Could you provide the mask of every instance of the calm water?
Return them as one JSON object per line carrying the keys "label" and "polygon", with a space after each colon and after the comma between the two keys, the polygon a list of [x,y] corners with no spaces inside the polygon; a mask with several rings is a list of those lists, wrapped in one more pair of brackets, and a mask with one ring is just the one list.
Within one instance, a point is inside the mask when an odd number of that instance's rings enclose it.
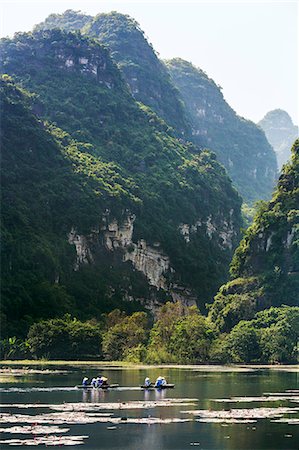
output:
{"label": "calm water", "polygon": [[[234,402],[228,403],[216,402],[212,399],[236,397],[256,397],[268,393],[282,393],[288,390],[298,389],[299,372],[260,370],[245,372],[198,371],[191,369],[115,369],[103,370],[86,368],[70,370],[66,373],[34,374],[17,377],[1,377],[0,390],[2,404],[62,404],[82,402],[87,403],[100,403],[161,400],[175,398],[183,398],[196,399],[193,406],[185,406],[179,405],[155,408],[108,410],[101,412],[112,412],[114,417],[131,418],[149,418],[147,417],[189,419],[191,422],[164,424],[99,423],[87,424],[58,424],[57,426],[71,429],[66,435],[81,435],[88,436],[80,447],[86,449],[156,450],[177,449],[183,450],[192,448],[221,450],[226,449],[247,450],[272,449],[299,449],[299,425],[271,422],[271,418],[257,419],[256,423],[235,423],[231,424],[198,422],[196,416],[181,412],[188,410],[218,410],[234,408],[256,408],[260,407],[275,408],[283,406],[288,407],[298,407],[296,414],[284,414],[284,417],[299,418],[299,403],[284,400],[267,402]],[[99,373],[107,375],[111,383],[118,383],[126,388],[106,392],[100,391],[83,392],[72,388],[85,376],[99,375]],[[169,382],[175,383],[175,389],[159,392],[155,391],[145,392],[137,388],[147,375],[154,379],[160,374],[164,375]],[[10,407],[1,409],[1,412],[32,415],[56,411],[46,409],[34,408],[23,409]],[[32,435],[2,433],[1,439],[31,439]],[[0,427],[12,427],[21,423],[2,423]],[[2,443],[1,450],[13,448]]]}

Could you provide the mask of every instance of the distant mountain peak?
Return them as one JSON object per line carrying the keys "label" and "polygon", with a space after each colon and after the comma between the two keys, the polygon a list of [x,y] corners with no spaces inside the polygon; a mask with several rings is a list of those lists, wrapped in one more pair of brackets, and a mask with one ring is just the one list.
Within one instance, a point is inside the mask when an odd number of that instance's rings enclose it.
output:
{"label": "distant mountain peak", "polygon": [[298,127],[294,125],[292,119],[288,113],[284,110],[280,109],[274,109],[276,110],[269,111],[264,117],[258,124],[264,131],[269,142],[275,150],[277,157],[278,165],[281,170],[282,165],[285,164],[290,157],[290,149],[294,141],[298,136]]}

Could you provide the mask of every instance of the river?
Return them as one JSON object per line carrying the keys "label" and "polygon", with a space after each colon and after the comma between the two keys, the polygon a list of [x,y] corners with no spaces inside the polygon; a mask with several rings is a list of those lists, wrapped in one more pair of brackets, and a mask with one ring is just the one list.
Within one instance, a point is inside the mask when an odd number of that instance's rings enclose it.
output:
{"label": "river", "polygon": [[[238,369],[221,367],[187,368],[134,368],[108,367],[100,369],[92,366],[72,367],[59,367],[30,371],[0,374],[1,414],[1,449],[17,448],[29,443],[27,448],[39,444],[75,447],[87,449],[148,450],[182,450],[194,448],[219,450],[228,449],[240,450],[289,449],[299,449],[299,371],[285,369],[277,370],[253,368]],[[74,387],[85,376],[92,377],[101,374],[106,375],[111,383],[119,383],[120,389],[107,391],[93,390],[84,392]],[[162,391],[142,391],[139,386],[147,375],[153,380],[161,373],[171,383],[175,383],[175,388]]]}

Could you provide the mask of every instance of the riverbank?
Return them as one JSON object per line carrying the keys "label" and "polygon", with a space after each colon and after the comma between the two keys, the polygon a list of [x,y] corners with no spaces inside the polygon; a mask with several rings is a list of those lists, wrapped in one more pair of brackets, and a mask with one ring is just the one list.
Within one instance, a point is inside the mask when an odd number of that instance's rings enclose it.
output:
{"label": "riverbank", "polygon": [[213,365],[200,365],[164,364],[156,364],[156,365],[137,363],[133,363],[122,361],[76,361],[54,360],[2,360],[0,363],[0,373],[14,368],[21,367],[25,372],[31,369],[29,367],[54,367],[78,368],[87,366],[94,367],[109,368],[110,370],[117,369],[148,369],[155,368],[182,369],[195,371],[214,372],[246,372],[260,370],[273,370],[293,372],[299,372],[299,364],[293,365],[260,365],[256,364]]}

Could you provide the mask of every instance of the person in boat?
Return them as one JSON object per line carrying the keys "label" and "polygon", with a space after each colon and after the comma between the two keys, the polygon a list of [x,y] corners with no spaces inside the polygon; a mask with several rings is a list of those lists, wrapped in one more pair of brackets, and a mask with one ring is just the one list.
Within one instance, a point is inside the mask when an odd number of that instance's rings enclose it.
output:
{"label": "person in boat", "polygon": [[101,387],[109,385],[108,384],[108,378],[107,378],[103,376],[98,376],[96,380],[97,382],[97,387]]}
{"label": "person in boat", "polygon": [[91,384],[94,388],[97,387],[97,379],[94,377],[93,379],[92,377]]}
{"label": "person in boat", "polygon": [[86,377],[84,377],[82,381],[82,385],[86,387],[88,386],[88,378]]}
{"label": "person in boat", "polygon": [[164,379],[160,376],[158,376],[155,383],[155,387],[159,387],[158,388],[162,386],[162,379]]}
{"label": "person in boat", "polygon": [[146,377],[144,383],[144,384],[146,387],[150,387],[152,383],[151,382],[150,378],[148,377]]}
{"label": "person in boat", "polygon": [[163,386],[167,385],[167,382],[165,378],[166,377],[158,376],[158,378],[157,378],[155,383],[155,387],[161,388]]}

